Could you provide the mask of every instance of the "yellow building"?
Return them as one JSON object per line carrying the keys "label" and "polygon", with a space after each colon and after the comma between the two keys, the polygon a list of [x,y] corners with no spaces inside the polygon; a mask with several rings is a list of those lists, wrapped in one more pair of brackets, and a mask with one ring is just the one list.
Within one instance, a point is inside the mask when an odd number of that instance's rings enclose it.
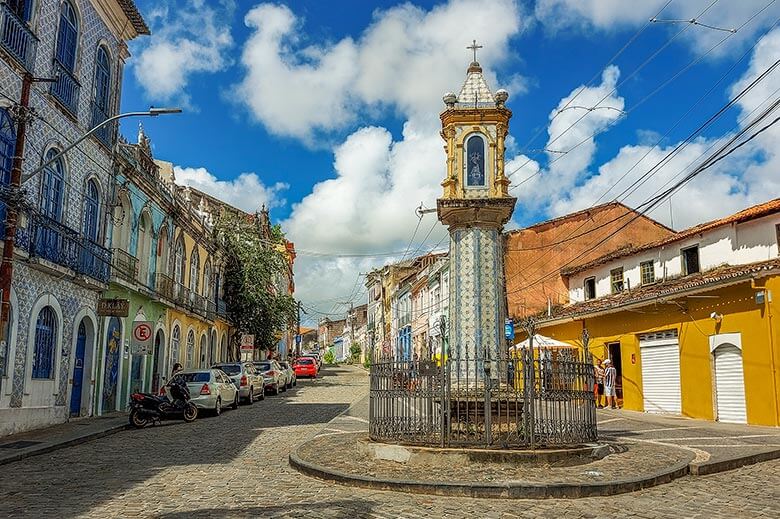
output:
{"label": "yellow building", "polygon": [[761,425],[780,425],[780,339],[777,320],[780,302],[772,298],[780,289],[780,259],[777,245],[780,234],[780,198],[745,210],[728,217],[691,228],[654,243],[606,256],[563,272],[568,279],[570,303],[540,320],[539,333],[573,344],[583,345],[583,330],[587,330],[589,349],[598,360],[610,357],[618,371],[618,396],[626,409],[649,412],[679,414],[695,418]]}

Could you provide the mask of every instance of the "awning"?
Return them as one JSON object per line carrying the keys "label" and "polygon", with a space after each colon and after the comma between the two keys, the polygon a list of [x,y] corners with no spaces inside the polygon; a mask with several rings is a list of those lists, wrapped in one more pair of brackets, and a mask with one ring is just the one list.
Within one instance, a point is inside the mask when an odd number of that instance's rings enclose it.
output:
{"label": "awning", "polygon": [[[539,334],[534,334],[533,344],[536,349],[541,347],[546,348],[561,349],[566,348],[573,349],[577,348],[577,346],[567,343]],[[511,350],[519,350],[529,348],[529,338],[511,347]]]}

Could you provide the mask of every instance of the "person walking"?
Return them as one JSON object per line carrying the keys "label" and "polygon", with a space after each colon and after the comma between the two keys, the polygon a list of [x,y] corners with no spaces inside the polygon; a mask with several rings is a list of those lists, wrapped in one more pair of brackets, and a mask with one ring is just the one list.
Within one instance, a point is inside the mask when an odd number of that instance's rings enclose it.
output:
{"label": "person walking", "polygon": [[617,409],[616,390],[616,370],[612,363],[611,359],[608,358],[604,360],[604,393],[606,397],[606,404],[613,409]]}
{"label": "person walking", "polygon": [[597,408],[603,408],[602,398],[604,394],[604,370],[598,362],[594,367],[595,382],[594,383],[594,397],[596,404]]}

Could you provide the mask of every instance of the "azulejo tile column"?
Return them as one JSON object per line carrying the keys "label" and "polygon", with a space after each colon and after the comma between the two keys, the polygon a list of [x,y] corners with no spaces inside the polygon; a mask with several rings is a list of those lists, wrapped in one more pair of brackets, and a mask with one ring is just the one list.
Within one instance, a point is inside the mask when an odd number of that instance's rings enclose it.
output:
{"label": "azulejo tile column", "polygon": [[[449,357],[461,383],[480,385],[485,376],[484,362],[497,359],[502,342],[502,328],[504,315],[503,258],[501,247],[501,230],[511,216],[516,200],[508,194],[509,181],[504,174],[504,142],[512,112],[503,105],[509,96],[503,89],[492,94],[484,79],[481,66],[475,61],[469,65],[466,79],[459,94],[448,93],[443,97],[447,108],[440,114],[447,157],[447,178],[443,181],[444,195],[437,201],[438,219],[450,229],[450,264],[452,283],[449,317],[450,345]],[[494,371],[490,377],[499,377]]]}

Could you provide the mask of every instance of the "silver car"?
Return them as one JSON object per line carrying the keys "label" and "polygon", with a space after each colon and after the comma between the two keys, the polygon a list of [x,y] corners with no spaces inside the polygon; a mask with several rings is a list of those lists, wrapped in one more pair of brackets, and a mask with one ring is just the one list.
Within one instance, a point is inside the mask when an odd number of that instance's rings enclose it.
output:
{"label": "silver car", "polygon": [[277,361],[273,359],[269,360],[257,361],[253,362],[257,371],[262,373],[264,380],[264,384],[265,390],[271,394],[276,395],[281,391],[286,391],[287,387],[286,382],[286,375]]}
{"label": "silver car", "polygon": [[239,398],[248,404],[252,404],[256,399],[264,400],[264,387],[262,374],[256,370],[251,362],[227,362],[216,364],[211,368],[222,370],[239,390]]}
{"label": "silver car", "polygon": [[284,372],[286,373],[287,377],[287,389],[291,388],[297,385],[297,379],[294,371],[290,363],[286,362],[278,362]]}
{"label": "silver car", "polygon": [[187,385],[191,396],[191,400],[199,409],[210,410],[216,415],[220,414],[223,408],[229,406],[237,410],[239,402],[239,391],[227,375],[218,369],[185,370],[175,376],[181,377]]}

